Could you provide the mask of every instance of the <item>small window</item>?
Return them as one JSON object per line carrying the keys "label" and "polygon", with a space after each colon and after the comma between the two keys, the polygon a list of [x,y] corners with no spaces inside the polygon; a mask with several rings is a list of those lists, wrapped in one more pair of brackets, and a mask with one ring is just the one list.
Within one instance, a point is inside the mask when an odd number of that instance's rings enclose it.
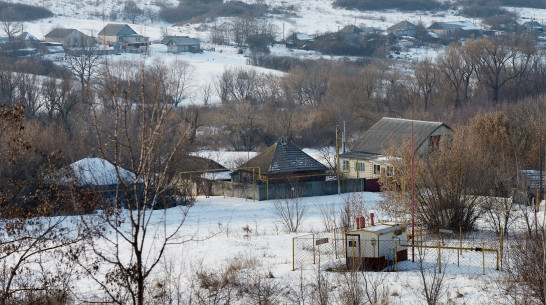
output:
{"label": "small window", "polygon": [[351,240],[349,241],[348,242],[348,247],[356,247],[357,245],[356,241],[352,240]]}
{"label": "small window", "polygon": [[380,174],[381,172],[381,166],[377,164],[374,164],[374,174]]}
{"label": "small window", "polygon": [[389,176],[390,177],[394,175],[394,171],[393,167],[389,166],[387,166],[387,176]]}
{"label": "small window", "polygon": [[342,166],[343,170],[348,170],[349,168],[349,161],[347,160],[343,160],[342,162]]}
{"label": "small window", "polygon": [[355,162],[355,170],[360,172],[365,171],[365,163],[361,162]]}

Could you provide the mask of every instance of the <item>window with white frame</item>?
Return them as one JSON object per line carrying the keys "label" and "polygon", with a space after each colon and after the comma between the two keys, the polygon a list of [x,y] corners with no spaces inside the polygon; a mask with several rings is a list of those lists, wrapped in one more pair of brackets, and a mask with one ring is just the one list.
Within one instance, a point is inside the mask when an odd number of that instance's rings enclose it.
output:
{"label": "window with white frame", "polygon": [[373,166],[374,170],[374,174],[380,174],[381,172],[381,166],[378,164],[374,164]]}
{"label": "window with white frame", "polygon": [[360,172],[365,171],[365,163],[363,162],[355,162],[355,170]]}
{"label": "window with white frame", "polygon": [[343,160],[342,163],[342,169],[344,170],[348,170],[349,168],[349,161],[347,160]]}

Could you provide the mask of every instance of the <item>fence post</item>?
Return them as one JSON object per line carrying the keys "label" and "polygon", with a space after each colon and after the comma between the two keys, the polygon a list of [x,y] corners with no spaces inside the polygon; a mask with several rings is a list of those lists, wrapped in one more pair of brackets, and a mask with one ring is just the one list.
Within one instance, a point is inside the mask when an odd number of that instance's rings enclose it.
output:
{"label": "fence post", "polygon": [[293,253],[292,258],[293,261],[292,268],[293,266],[292,271],[295,271],[295,245],[294,247],[295,241],[295,237],[293,237],[292,242],[292,255]]}
{"label": "fence post", "polygon": [[342,252],[345,256],[345,241],[344,230],[342,226],[341,231],[342,247]]}
{"label": "fence post", "polygon": [[313,264],[316,264],[315,246],[315,237],[313,233],[312,235],[313,251]]}
{"label": "fence post", "polygon": [[499,252],[500,251],[496,250],[496,270],[499,270]]}
{"label": "fence post", "polygon": [[399,271],[398,270],[397,261],[397,244],[395,239],[395,272]]}
{"label": "fence post", "polygon": [[500,246],[499,244],[500,252],[500,260],[501,270],[502,272],[503,260],[503,236],[502,219],[502,211],[500,211],[499,214],[499,220],[500,238]]}
{"label": "fence post", "polygon": [[338,259],[337,247],[337,243],[336,232],[337,228],[334,228],[334,246],[335,258]]}
{"label": "fence post", "polygon": [[[352,265],[352,269],[355,270],[355,246],[356,240],[353,239],[352,255],[352,260],[353,264]],[[360,245],[359,246],[360,248]]]}
{"label": "fence post", "polygon": [[462,256],[462,226],[460,226],[460,237],[459,235],[460,241],[460,247],[459,251]]}
{"label": "fence post", "polygon": [[483,275],[485,275],[485,251],[484,244],[482,241],[482,257],[483,271]]}
{"label": "fence post", "polygon": [[439,273],[441,273],[441,249],[440,240],[438,243],[438,263]]}
{"label": "fence post", "polygon": [[421,241],[420,246],[421,254],[422,252],[423,238],[423,234],[422,225],[421,223],[420,230],[420,241]]}

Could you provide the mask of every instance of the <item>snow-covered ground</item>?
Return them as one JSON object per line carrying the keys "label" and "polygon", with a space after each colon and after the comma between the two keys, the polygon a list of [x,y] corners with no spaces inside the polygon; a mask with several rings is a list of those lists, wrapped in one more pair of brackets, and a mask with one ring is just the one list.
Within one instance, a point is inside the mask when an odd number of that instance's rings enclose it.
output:
{"label": "snow-covered ground", "polygon": [[[364,192],[362,193],[303,198],[301,202],[306,205],[308,211],[298,234],[285,232],[274,211],[274,201],[256,201],[232,198],[212,197],[198,197],[194,206],[190,208],[188,216],[183,226],[182,237],[195,239],[179,245],[168,246],[162,265],[157,268],[155,276],[159,277],[164,276],[164,266],[169,266],[181,277],[177,280],[183,289],[188,289],[197,272],[205,270],[219,273],[235,261],[251,261],[252,270],[245,271],[256,273],[262,277],[271,272],[273,278],[267,280],[277,285],[282,295],[283,304],[290,299],[288,294],[298,290],[303,281],[308,285],[316,284],[317,265],[312,265],[310,260],[305,270],[292,271],[292,238],[312,232],[320,232],[324,230],[321,211],[325,207],[333,207],[339,211],[348,196],[356,196],[370,212],[376,212],[377,218],[385,220],[387,218],[376,210],[380,194]],[[487,275],[480,275],[453,270],[446,273],[445,280],[446,293],[442,299],[442,303],[459,304],[490,304],[496,300],[503,300],[502,292],[498,285],[500,273],[488,268]],[[399,263],[400,273],[383,273],[389,290],[389,304],[424,304],[420,293],[421,279],[416,264],[409,262]],[[177,208],[172,208],[165,211],[167,230],[173,230],[182,218],[182,212]],[[76,294],[86,296],[95,285],[85,280],[86,285],[76,285]],[[341,278],[344,273],[328,272],[322,271],[333,283]],[[162,211],[156,211],[151,223],[161,220],[164,216]],[[340,293],[340,286],[332,285],[330,293],[334,297]],[[343,265],[344,261],[340,252],[340,258],[328,266]],[[233,304],[248,304],[248,299],[234,300]],[[333,297],[331,304],[338,304]],[[370,276],[378,276],[374,272]]]}
{"label": "snow-covered ground", "polygon": [[[279,14],[270,14],[265,17],[277,27],[277,39],[288,36],[291,32],[299,32],[313,35],[330,31],[336,31],[346,25],[353,24],[360,26],[380,28],[384,29],[398,22],[405,20],[415,23],[422,22],[427,26],[436,21],[470,21],[481,27],[480,20],[458,16],[456,10],[450,10],[432,13],[424,11],[404,12],[393,10],[374,12],[332,8],[333,0],[296,0],[287,2],[282,0],[266,0],[262,2],[272,7],[280,9],[283,13]],[[185,24],[177,27],[159,20],[155,22],[145,21],[139,24],[129,24],[137,33],[150,37],[150,41],[158,41],[164,31],[172,35],[185,35],[201,39],[204,52],[200,54],[183,53],[178,55],[168,54],[164,45],[155,44],[151,46],[151,54],[145,58],[151,62],[160,59],[168,64],[174,61],[186,61],[193,67],[191,84],[185,104],[203,104],[202,91],[205,86],[213,85],[221,74],[227,69],[241,68],[252,69],[262,73],[271,73],[282,76],[282,72],[247,65],[245,54],[239,54],[237,47],[211,45],[209,30],[213,22],[218,24],[229,20],[229,18],[220,18],[207,24]],[[20,0],[19,2],[46,7],[53,11],[55,16],[51,18],[25,23],[25,30],[41,40],[51,30],[56,27],[74,28],[94,37],[107,23],[112,11],[122,11],[124,1],[89,0],[85,1],[49,0],[32,1],[28,0]],[[443,48],[410,48],[394,56],[398,60],[405,62],[426,58],[434,58]],[[337,59],[346,57],[325,56],[311,51],[292,50],[280,45],[271,47],[271,55],[302,57],[314,59],[319,58]],[[518,13],[522,22],[532,19],[542,21],[546,20],[546,9],[506,8]],[[159,11],[156,1],[143,0],[135,2],[143,9]],[[143,58],[138,54],[124,54],[117,57],[111,56],[111,60]],[[178,2],[174,0],[166,0],[162,3],[174,7]],[[220,100],[214,93],[208,102],[214,103]],[[245,0],[244,2],[255,3],[255,0]],[[124,19],[115,22],[124,23]]]}

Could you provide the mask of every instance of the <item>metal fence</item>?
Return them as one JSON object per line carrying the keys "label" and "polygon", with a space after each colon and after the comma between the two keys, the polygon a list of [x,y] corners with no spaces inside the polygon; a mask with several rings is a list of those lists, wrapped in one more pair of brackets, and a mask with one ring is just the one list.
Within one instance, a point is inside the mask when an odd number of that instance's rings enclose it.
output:
{"label": "metal fence", "polygon": [[335,265],[339,268],[369,270],[408,271],[423,268],[430,271],[444,272],[448,274],[465,274],[470,275],[491,274],[500,269],[500,260],[498,244],[498,240],[480,242],[477,238],[461,239],[446,238],[435,236],[426,236],[417,234],[413,244],[410,240],[363,240],[359,234],[351,233],[345,234],[341,228],[330,232],[303,235],[293,238],[292,269],[307,269],[313,266],[326,267]]}
{"label": "metal fence", "polygon": [[342,229],[338,228],[330,232],[325,232],[302,235],[292,239],[292,270],[301,269],[306,269],[313,265],[322,266],[326,264],[331,264],[345,257],[343,235],[344,234]]}

